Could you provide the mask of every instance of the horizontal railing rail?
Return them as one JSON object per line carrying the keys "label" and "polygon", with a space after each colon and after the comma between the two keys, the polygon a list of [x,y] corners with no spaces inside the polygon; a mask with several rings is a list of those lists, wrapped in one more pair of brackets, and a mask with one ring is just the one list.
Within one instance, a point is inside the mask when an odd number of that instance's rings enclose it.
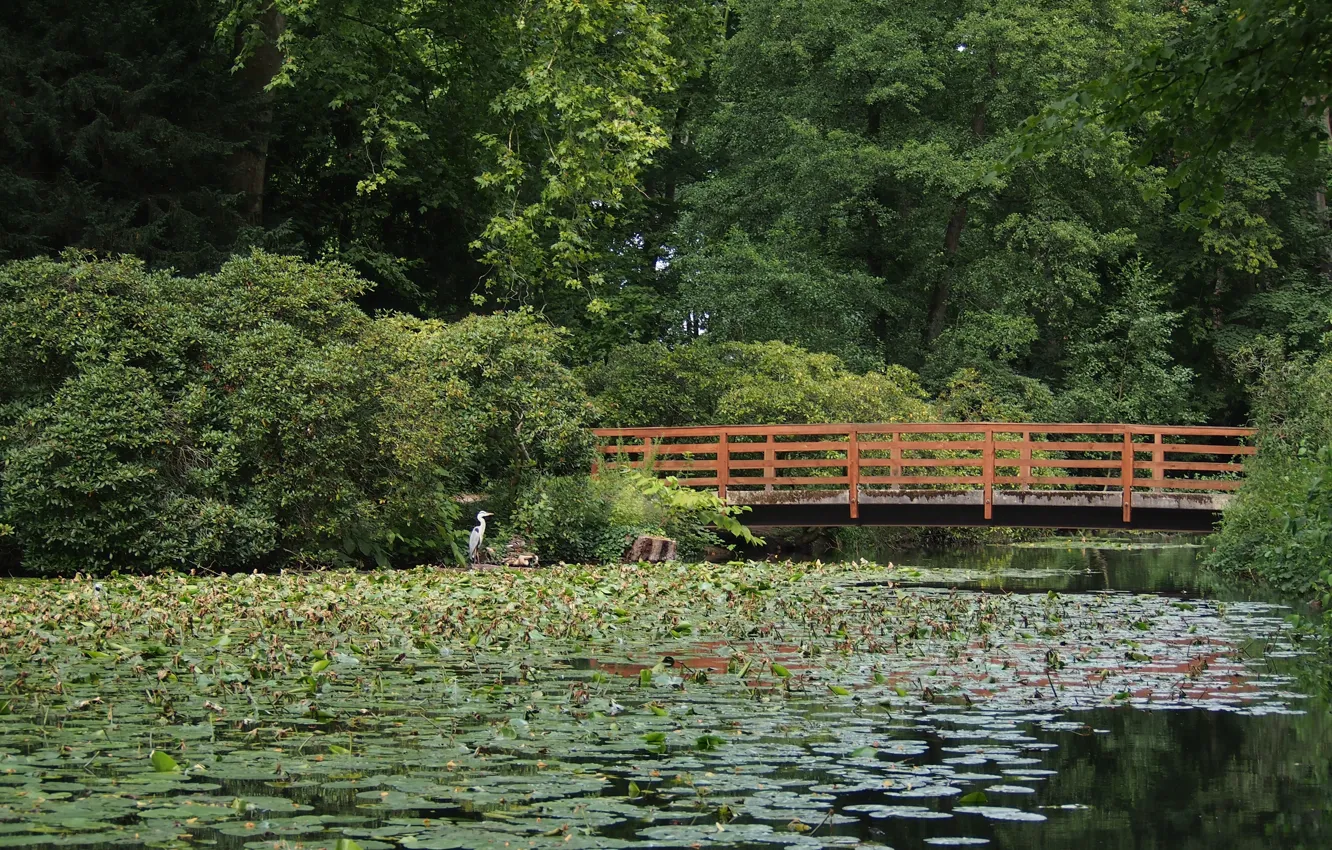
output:
{"label": "horizontal railing rail", "polygon": [[1134,491],[1228,493],[1239,488],[1245,468],[1243,458],[1255,453],[1252,428],[1134,425],[1098,423],[865,423],[861,424],[768,425],[611,428],[597,430],[599,465],[622,465],[676,477],[685,486],[715,488],[720,496],[752,490],[847,490],[851,518],[857,518],[862,490],[982,490],[985,519],[991,519],[995,490],[1120,492],[1124,522],[1130,522]]}

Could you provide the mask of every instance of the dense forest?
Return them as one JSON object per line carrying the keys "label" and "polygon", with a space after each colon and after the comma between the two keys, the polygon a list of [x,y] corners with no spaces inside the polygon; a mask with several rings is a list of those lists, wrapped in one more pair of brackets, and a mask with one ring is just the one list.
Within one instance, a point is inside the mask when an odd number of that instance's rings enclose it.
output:
{"label": "dense forest", "polygon": [[[1247,527],[1226,551],[1289,560],[1281,517],[1332,501],[1328,441],[1332,258],[1328,211],[1332,10],[1324,0],[638,0],[80,0],[18,1],[0,25],[0,351],[8,367],[0,378],[0,528],[34,566],[274,562],[359,540],[359,552],[439,550],[459,518],[452,496],[482,487],[521,501],[533,478],[586,468],[585,425],[913,419],[1263,424],[1272,488],[1247,495]],[[1332,517],[1312,512],[1295,526],[1332,534]],[[1307,581],[1328,558],[1315,553],[1298,570]]]}

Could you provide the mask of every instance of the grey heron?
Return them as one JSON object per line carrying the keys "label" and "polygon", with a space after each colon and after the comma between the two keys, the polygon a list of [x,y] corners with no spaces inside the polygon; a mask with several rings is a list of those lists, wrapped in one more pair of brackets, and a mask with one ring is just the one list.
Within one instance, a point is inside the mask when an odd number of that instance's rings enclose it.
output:
{"label": "grey heron", "polygon": [[469,546],[468,551],[469,561],[474,564],[478,562],[481,546],[484,538],[486,527],[485,517],[493,516],[492,512],[480,511],[476,516],[478,523],[471,532],[469,539]]}

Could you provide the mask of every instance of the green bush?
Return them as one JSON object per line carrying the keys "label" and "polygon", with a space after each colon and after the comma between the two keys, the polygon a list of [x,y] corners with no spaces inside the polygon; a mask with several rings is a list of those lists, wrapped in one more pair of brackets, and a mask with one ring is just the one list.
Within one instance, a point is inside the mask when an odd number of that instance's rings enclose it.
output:
{"label": "green bush", "polygon": [[386,563],[392,555],[424,556],[450,552],[460,511],[454,497],[495,477],[516,477],[531,469],[582,466],[590,461],[581,425],[588,408],[571,375],[556,360],[560,337],[528,314],[476,317],[454,325],[393,315],[372,320],[352,302],[368,285],[344,266],[257,254],[231,261],[216,274],[187,279],[148,270],[133,260],[97,261],[79,257],[12,263],[0,269],[0,357],[8,367],[0,377],[0,521],[12,526],[25,569],[49,573],[195,566],[224,569],[355,557]]}
{"label": "green bush", "polygon": [[1054,397],[1045,385],[1038,381],[998,369],[989,370],[989,375],[970,367],[958,370],[949,377],[936,403],[936,408],[942,421],[953,422],[1031,422],[1049,421]]}
{"label": "green bush", "polygon": [[513,531],[524,537],[545,562],[602,563],[618,561],[637,535],[659,528],[662,516],[628,479],[613,472],[599,476],[573,475],[539,479],[520,501],[512,521]]}
{"label": "green bush", "polygon": [[1246,479],[1234,502],[1227,508],[1209,563],[1218,569],[1259,579],[1287,590],[1308,593],[1332,566],[1332,354],[1315,360],[1285,358],[1279,351],[1267,351],[1253,357],[1249,364],[1258,375],[1254,390],[1255,414],[1259,432],[1257,455],[1246,465]]}
{"label": "green bush", "polygon": [[679,485],[674,479],[663,479],[632,469],[609,469],[596,476],[578,475],[542,478],[523,495],[508,531],[523,536],[546,562],[603,563],[619,560],[637,536],[647,534],[667,536],[677,541],[677,555],[682,559],[700,558],[708,547],[723,545],[714,527],[748,543],[763,544],[739,521],[746,508],[726,505],[716,494]]}
{"label": "green bush", "polygon": [[922,421],[930,418],[931,410],[915,375],[901,366],[864,374],[850,371],[836,355],[812,353],[781,342],[749,343],[716,343],[702,340],[672,348],[656,343],[627,346],[616,351],[605,365],[585,370],[584,375],[603,424],[623,427],[661,425]]}

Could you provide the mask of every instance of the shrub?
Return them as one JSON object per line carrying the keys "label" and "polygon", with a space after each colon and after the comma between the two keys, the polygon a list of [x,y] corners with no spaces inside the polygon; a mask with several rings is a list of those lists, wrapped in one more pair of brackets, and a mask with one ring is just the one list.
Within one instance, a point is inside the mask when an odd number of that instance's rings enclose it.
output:
{"label": "shrub", "polygon": [[699,558],[709,546],[721,546],[722,540],[710,527],[714,526],[748,543],[763,544],[739,520],[746,508],[729,506],[714,494],[680,485],[673,479],[660,479],[633,469],[609,469],[596,476],[579,475],[543,478],[524,495],[514,516],[512,531],[524,537],[545,560],[575,563],[602,563],[619,560],[636,537],[643,534],[664,535],[677,541],[679,558]]}
{"label": "shrub", "polygon": [[546,562],[605,563],[619,560],[635,536],[660,526],[660,516],[650,511],[650,503],[622,476],[612,473],[597,476],[573,475],[539,479],[520,501],[512,522],[514,531],[524,537]]}
{"label": "shrub", "polygon": [[751,343],[716,343],[700,340],[673,348],[657,343],[627,346],[615,352],[603,367],[589,368],[584,374],[603,424],[626,427],[652,425],[743,424],[918,421],[930,418],[930,407],[915,375],[902,367],[890,367],[882,372],[854,373],[836,355],[812,353],[781,342]]}
{"label": "shrub", "polygon": [[1234,502],[1227,508],[1209,563],[1221,570],[1249,575],[1294,592],[1308,592],[1332,566],[1332,354],[1317,360],[1284,358],[1278,350],[1253,355],[1248,364],[1258,375],[1253,392],[1259,437],[1257,455],[1246,466],[1246,479]]}
{"label": "shrub", "polygon": [[946,383],[937,401],[937,409],[942,421],[977,422],[1023,422],[1046,421],[1051,417],[1053,396],[1043,383],[998,369],[988,370],[989,374],[973,368],[962,368],[953,373]]}
{"label": "shrub", "polygon": [[454,497],[491,477],[513,474],[502,453],[512,450],[520,468],[588,462],[578,434],[586,408],[569,373],[554,359],[559,337],[526,314],[479,317],[454,325],[399,316],[371,319],[352,302],[368,285],[344,266],[256,254],[231,261],[216,274],[187,279],[148,270],[134,260],[96,261],[80,257],[12,263],[0,269],[0,356],[9,367],[0,376],[0,521],[12,526],[27,569],[45,572],[194,566],[232,568],[353,556],[385,563],[394,552],[413,556],[448,552],[460,512]]}

